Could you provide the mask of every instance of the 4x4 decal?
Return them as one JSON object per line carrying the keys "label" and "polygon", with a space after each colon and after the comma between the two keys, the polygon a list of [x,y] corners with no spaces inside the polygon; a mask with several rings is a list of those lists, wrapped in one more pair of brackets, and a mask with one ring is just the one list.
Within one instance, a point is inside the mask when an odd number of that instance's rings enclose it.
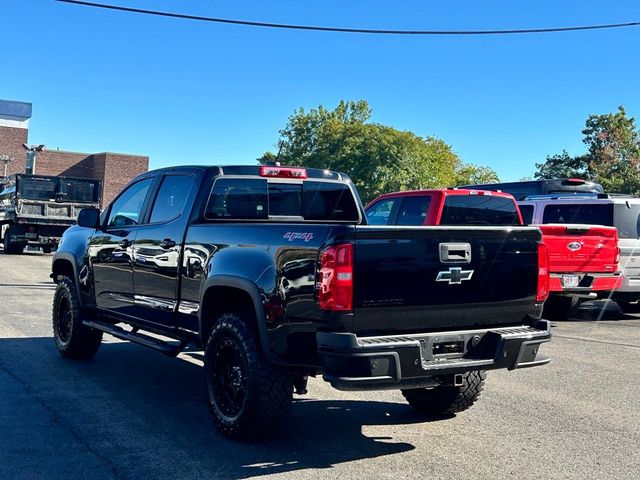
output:
{"label": "4x4 decal", "polygon": [[288,232],[284,234],[283,238],[287,240],[292,241],[299,239],[303,240],[306,242],[312,241],[313,237],[313,233],[311,232]]}

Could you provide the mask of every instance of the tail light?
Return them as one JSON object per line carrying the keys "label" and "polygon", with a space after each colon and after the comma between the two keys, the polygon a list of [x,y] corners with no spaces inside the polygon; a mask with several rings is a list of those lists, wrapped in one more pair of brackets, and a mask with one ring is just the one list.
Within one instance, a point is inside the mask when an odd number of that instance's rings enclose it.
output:
{"label": "tail light", "polygon": [[550,270],[549,251],[547,245],[543,243],[538,243],[538,277],[536,301],[542,303],[548,298],[550,289]]}
{"label": "tail light", "polygon": [[260,170],[260,176],[267,177],[285,178],[289,178],[306,179],[307,175],[306,169],[302,168],[287,167],[271,166],[262,166]]}
{"label": "tail light", "polygon": [[316,287],[317,289],[318,302],[321,309],[335,311],[345,311],[352,310],[353,302],[353,244],[341,244],[328,247],[321,252],[320,256]]}

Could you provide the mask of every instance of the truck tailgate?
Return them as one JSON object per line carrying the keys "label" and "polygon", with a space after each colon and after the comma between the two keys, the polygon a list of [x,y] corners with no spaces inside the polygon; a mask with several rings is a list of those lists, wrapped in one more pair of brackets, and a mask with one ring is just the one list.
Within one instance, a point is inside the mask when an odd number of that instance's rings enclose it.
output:
{"label": "truck tailgate", "polygon": [[550,272],[555,273],[587,272],[592,273],[612,273],[618,271],[618,236],[616,227],[585,225],[546,224],[539,227],[543,235],[543,241],[549,247],[550,261]]}
{"label": "truck tailgate", "polygon": [[354,272],[354,332],[373,333],[427,331],[442,328],[459,328],[521,324],[526,315],[534,313],[538,274],[538,244],[541,238],[540,229],[528,227],[390,227],[357,226],[355,234]]}

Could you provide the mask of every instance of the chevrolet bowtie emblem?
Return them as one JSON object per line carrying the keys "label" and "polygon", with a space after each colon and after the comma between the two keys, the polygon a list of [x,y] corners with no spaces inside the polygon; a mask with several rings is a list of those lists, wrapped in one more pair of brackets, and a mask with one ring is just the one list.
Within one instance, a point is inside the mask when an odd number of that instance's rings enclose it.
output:
{"label": "chevrolet bowtie emblem", "polygon": [[470,280],[475,270],[463,270],[459,267],[452,267],[447,271],[442,271],[438,272],[436,279],[437,282],[448,282],[449,285],[456,284],[460,284],[464,281]]}

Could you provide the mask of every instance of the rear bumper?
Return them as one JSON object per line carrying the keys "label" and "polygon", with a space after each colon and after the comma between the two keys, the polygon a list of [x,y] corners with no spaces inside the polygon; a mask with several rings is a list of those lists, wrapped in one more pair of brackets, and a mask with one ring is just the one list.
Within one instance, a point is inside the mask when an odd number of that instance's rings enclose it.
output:
{"label": "rear bumper", "polygon": [[337,389],[346,390],[368,390],[413,388],[446,382],[446,378],[466,371],[498,369],[512,369],[545,365],[551,360],[539,355],[539,346],[551,340],[550,321],[538,320],[534,326],[504,327],[500,328],[374,337],[359,337],[351,333],[336,333],[318,332],[316,336],[318,351],[324,368],[324,379]]}
{"label": "rear bumper", "polygon": [[617,290],[620,292],[636,293],[640,296],[640,277],[628,277],[623,275],[621,286]]}
{"label": "rear bumper", "polygon": [[40,235],[36,233],[34,234],[23,233],[16,235],[11,235],[10,240],[13,243],[17,243],[25,245],[38,246],[49,246],[54,247],[58,245],[61,237],[53,236],[48,236]]}
{"label": "rear bumper", "polygon": [[[553,293],[558,293],[570,295],[588,295],[593,292],[600,292],[616,290],[623,284],[623,277],[619,271],[615,273],[568,273],[562,274],[556,273],[552,273],[550,279],[550,291]],[[562,281],[563,275],[577,275],[579,279],[579,284],[575,287],[564,287]]]}

